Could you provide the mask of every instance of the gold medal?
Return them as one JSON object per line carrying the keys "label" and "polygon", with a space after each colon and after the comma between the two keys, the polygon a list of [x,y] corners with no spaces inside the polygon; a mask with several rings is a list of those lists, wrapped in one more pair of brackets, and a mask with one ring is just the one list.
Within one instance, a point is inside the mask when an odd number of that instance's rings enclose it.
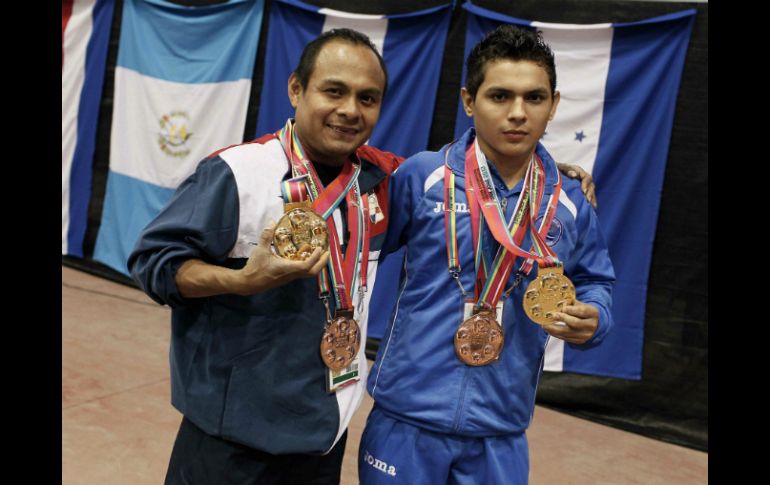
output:
{"label": "gold medal", "polygon": [[483,366],[498,359],[502,350],[504,340],[503,329],[497,320],[494,310],[482,309],[463,322],[455,333],[454,343],[456,354],[463,363],[472,366]]}
{"label": "gold medal", "polygon": [[538,275],[528,286],[524,294],[523,307],[528,317],[534,322],[540,325],[546,325],[554,323],[553,312],[562,312],[565,306],[573,304],[576,297],[575,286],[564,274],[562,265],[538,269]]}
{"label": "gold medal", "polygon": [[353,314],[352,310],[340,310],[335,313],[335,318],[326,323],[321,341],[320,350],[322,359],[327,367],[333,371],[338,372],[352,363],[358,354],[360,346],[360,330],[357,322],[353,318]]}
{"label": "gold medal", "polygon": [[310,208],[310,201],[305,202],[289,203],[285,204],[285,213],[278,222],[274,232],[273,243],[279,256],[285,259],[302,261],[307,259],[316,247],[324,251],[329,247],[328,229],[325,221]]}

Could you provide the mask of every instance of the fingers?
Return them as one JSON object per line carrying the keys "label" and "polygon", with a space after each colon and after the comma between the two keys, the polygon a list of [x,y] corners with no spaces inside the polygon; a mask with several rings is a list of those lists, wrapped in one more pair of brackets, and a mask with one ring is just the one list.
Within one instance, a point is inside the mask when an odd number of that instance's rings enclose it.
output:
{"label": "fingers", "polygon": [[598,205],[597,199],[595,193],[595,185],[592,179],[587,183],[585,178],[581,183],[581,187],[586,198],[595,210]]}
{"label": "fingers", "polygon": [[272,244],[273,236],[276,224],[271,224],[263,230],[260,236],[259,246],[268,247]]}
{"label": "fingers", "polygon": [[299,261],[284,259],[276,256],[273,261],[275,265],[280,265],[283,278],[287,281],[293,279],[314,276],[318,274],[328,262],[329,251],[322,252],[321,248],[315,248],[307,259]]}
{"label": "fingers", "polygon": [[329,251],[322,252],[320,248],[315,248],[308,259],[302,262],[305,264],[305,268],[306,273],[310,276],[315,276],[324,268],[328,261],[329,255]]}
{"label": "fingers", "polygon": [[573,344],[582,344],[589,340],[594,334],[598,326],[598,319],[599,313],[597,308],[592,305],[577,301],[572,305],[565,306],[563,312],[553,312],[554,323],[543,326],[544,330],[551,335]]}
{"label": "fingers", "polygon": [[569,178],[576,179],[579,177],[579,167],[575,165],[563,163],[557,163],[557,166],[560,171],[568,176]]}
{"label": "fingers", "polygon": [[580,180],[581,184],[581,189],[588,202],[596,209],[598,205],[595,193],[595,186],[591,174],[586,171],[581,167],[577,165],[562,163],[557,163],[559,170],[571,178]]}
{"label": "fingers", "polygon": [[595,208],[597,207],[597,201],[595,193],[595,184],[591,175],[580,167],[577,167],[579,174],[581,182],[581,189],[584,195],[591,205]]}
{"label": "fingers", "polygon": [[599,318],[599,309],[593,305],[584,303],[577,300],[571,305],[566,305],[563,312],[556,312],[557,315],[563,315],[565,314],[582,319]]}
{"label": "fingers", "polygon": [[552,336],[573,344],[578,344],[583,343],[588,340],[588,337],[576,336],[575,331],[571,329],[565,324],[562,322],[554,322],[553,324],[545,325],[542,327],[546,332]]}
{"label": "fingers", "polygon": [[[559,312],[554,312],[553,317],[555,323],[551,325],[555,325],[561,329],[566,330],[583,330],[582,319],[576,317],[565,313]],[[558,325],[559,322],[563,325]]]}

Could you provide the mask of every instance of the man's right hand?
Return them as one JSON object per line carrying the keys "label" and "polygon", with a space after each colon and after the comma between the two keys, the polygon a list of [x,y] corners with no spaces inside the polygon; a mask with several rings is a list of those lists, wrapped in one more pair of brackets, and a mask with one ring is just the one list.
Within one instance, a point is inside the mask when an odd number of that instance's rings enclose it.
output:
{"label": "man's right hand", "polygon": [[198,259],[193,259],[183,262],[174,277],[180,294],[186,298],[198,298],[225,294],[252,295],[284,284],[295,279],[316,276],[327,263],[329,255],[328,251],[322,253],[317,247],[306,261],[293,261],[284,259],[272,253],[270,248],[274,229],[274,225],[263,231],[260,240],[250,255],[245,266],[238,270],[210,264]]}
{"label": "man's right hand", "polygon": [[240,283],[236,294],[249,295],[280,286],[294,279],[316,276],[328,262],[329,251],[322,252],[319,248],[314,249],[309,258],[303,261],[295,261],[284,259],[274,254],[270,248],[275,225],[263,230],[259,242],[252,252],[246,264],[239,272]]}

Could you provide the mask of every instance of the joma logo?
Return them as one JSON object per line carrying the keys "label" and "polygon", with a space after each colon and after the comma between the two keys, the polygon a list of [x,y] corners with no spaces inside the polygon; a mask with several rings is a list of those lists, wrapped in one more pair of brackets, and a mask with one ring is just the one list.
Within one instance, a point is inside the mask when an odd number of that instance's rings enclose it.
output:
{"label": "joma logo", "polygon": [[366,463],[382,472],[392,476],[396,476],[396,469],[394,465],[389,466],[387,463],[380,460],[374,457],[367,451],[365,451],[364,460]]}
{"label": "joma logo", "polygon": [[[469,211],[467,204],[463,203],[455,203],[455,212],[465,213]],[[434,213],[440,213],[445,211],[445,206],[443,202],[435,202],[436,206],[432,209]]]}

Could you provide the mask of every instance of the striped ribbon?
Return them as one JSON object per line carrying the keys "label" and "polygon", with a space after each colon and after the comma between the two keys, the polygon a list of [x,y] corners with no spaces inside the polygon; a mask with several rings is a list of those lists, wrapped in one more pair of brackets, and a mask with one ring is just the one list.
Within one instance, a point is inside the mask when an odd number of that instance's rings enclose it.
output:
{"label": "striped ribbon", "polygon": [[[539,228],[533,230],[543,197],[545,182],[544,163],[535,153],[528,166],[521,193],[517,200],[512,219],[506,227],[503,211],[498,200],[486,159],[475,141],[466,150],[465,165],[466,196],[469,204],[474,245],[474,265],[477,272],[474,293],[475,307],[495,308],[510,274],[517,256],[526,258],[519,270],[524,275],[529,273],[535,260],[542,266],[552,266],[561,264],[553,251],[544,241],[556,211],[561,185],[561,175],[557,174],[557,180],[547,206],[546,213]],[[454,200],[455,186],[454,175],[445,162],[445,220],[449,271],[459,273],[460,269],[457,243]],[[488,268],[483,253],[483,229],[485,222],[500,246],[492,264]],[[528,230],[531,234],[534,253],[526,251],[519,246]]]}
{"label": "striped ribbon", "polygon": [[[285,201],[292,202],[286,197],[301,197],[303,192],[312,201],[311,208],[326,221],[329,234],[329,243],[330,257],[328,265],[318,275],[319,292],[322,299],[332,291],[338,310],[352,309],[352,292],[356,275],[359,274],[359,288],[365,288],[367,264],[360,264],[359,259],[365,257],[364,249],[368,247],[368,210],[363,203],[357,179],[361,169],[361,163],[355,164],[348,160],[343,166],[341,173],[325,188],[312,164],[305,156],[299,139],[293,129],[293,123],[290,118],[284,127],[276,134],[291,165],[293,178],[282,183],[282,192]],[[343,259],[335,221],[331,216],[344,198],[348,202],[348,225],[351,236]]]}

